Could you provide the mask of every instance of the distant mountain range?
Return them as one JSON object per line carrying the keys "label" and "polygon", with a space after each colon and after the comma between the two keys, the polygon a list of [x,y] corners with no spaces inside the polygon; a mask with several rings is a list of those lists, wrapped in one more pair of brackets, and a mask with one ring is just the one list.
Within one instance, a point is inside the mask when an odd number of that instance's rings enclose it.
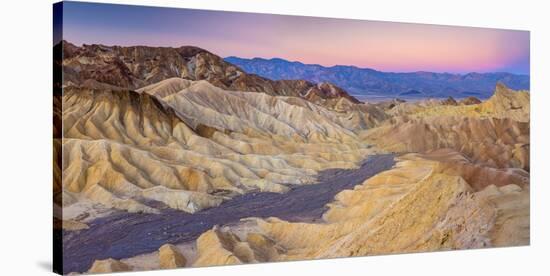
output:
{"label": "distant mountain range", "polygon": [[497,83],[501,82],[507,86],[516,90],[529,90],[530,84],[530,79],[528,75],[519,75],[501,72],[495,73],[477,73],[459,74],[424,72],[399,73],[383,72],[367,68],[360,68],[353,66],[345,66],[339,65],[328,67],[315,64],[304,64],[300,62],[293,62],[278,58],[266,59],[260,58],[246,59],[232,56],[225,58],[226,61],[239,67],[249,74],[254,74],[274,80],[291,79],[302,79],[317,83],[322,82],[332,83],[344,89],[351,95],[401,97],[407,98],[414,97],[446,97],[451,96],[457,98],[472,96],[484,99],[491,96]]}

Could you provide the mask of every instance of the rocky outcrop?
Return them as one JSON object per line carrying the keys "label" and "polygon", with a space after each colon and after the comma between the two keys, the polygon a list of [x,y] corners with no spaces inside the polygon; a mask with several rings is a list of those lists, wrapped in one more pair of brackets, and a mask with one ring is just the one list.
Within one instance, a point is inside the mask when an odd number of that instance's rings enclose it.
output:
{"label": "rocky outcrop", "polygon": [[102,87],[129,89],[137,89],[170,78],[176,77],[191,80],[205,80],[220,88],[228,90],[261,92],[276,96],[293,96],[303,98],[322,105],[326,99],[334,99],[345,98],[354,103],[359,103],[359,101],[340,88],[330,83],[323,83],[317,84],[303,80],[284,80],[274,81],[255,75],[248,74],[214,54],[200,48],[191,46],[183,46],[178,48],[137,46],[128,47],[99,45],[95,44],[78,47],[63,40],[63,69],[64,85],[75,85],[95,88]]}
{"label": "rocky outcrop", "polygon": [[[444,151],[426,155],[412,154],[402,156],[394,169],[379,174],[353,189],[339,193],[324,215],[324,223],[317,224],[288,222],[275,218],[253,220],[256,226],[243,233],[236,232],[230,228],[215,228],[200,236],[198,244],[199,257],[194,266],[219,265],[231,263],[248,263],[260,261],[278,261],[357,256],[397,253],[519,245],[529,244],[529,185],[513,183],[518,179],[510,178],[499,187],[487,184],[471,186],[465,179],[476,180],[468,169],[449,170],[448,164],[459,162],[470,163],[456,152]],[[253,242],[258,239],[265,242]]]}
{"label": "rocky outcrop", "polygon": [[186,261],[185,257],[181,254],[175,246],[170,244],[166,244],[159,248],[159,262],[160,268],[164,269],[168,269],[182,267],[186,266]]}
{"label": "rocky outcrop", "polygon": [[472,105],[481,103],[481,99],[480,101],[478,98],[471,96],[464,99],[459,102],[460,105]]}
{"label": "rocky outcrop", "polygon": [[441,104],[440,102],[432,99],[416,102],[407,102],[396,105],[395,107],[388,111],[388,114],[394,117],[402,120],[411,117],[415,118],[424,117],[458,116],[465,117],[510,119],[515,121],[524,122],[529,122],[530,99],[530,95],[528,91],[518,91],[512,90],[500,83],[495,88],[493,96],[486,101],[481,102],[472,99],[467,101],[479,102],[478,104],[470,104],[468,105],[462,104],[458,106]]}
{"label": "rocky outcrop", "polygon": [[480,104],[480,112],[492,114],[492,116],[499,118],[509,118],[516,121],[525,122],[530,122],[530,93],[527,91],[515,91],[506,87],[503,83],[498,83],[496,87],[494,95],[488,100]]}
{"label": "rocky outcrop", "polygon": [[197,249],[198,259],[194,262],[193,266],[199,266],[218,265],[222,264],[227,265],[247,263],[255,263],[272,261],[278,259],[283,249],[275,244],[275,243],[264,235],[256,233],[247,233],[244,238],[230,231],[226,231],[215,226],[214,229],[208,231],[201,235],[197,241]]}
{"label": "rocky outcrop", "polygon": [[431,151],[427,154],[417,154],[421,159],[436,163],[435,170],[441,173],[462,177],[470,186],[476,190],[481,190],[488,186],[493,185],[499,187],[513,184],[524,188],[529,186],[529,173],[523,169],[503,168],[494,168],[473,162],[474,160],[466,158],[464,155],[449,149]]}
{"label": "rocky outcrop", "polygon": [[297,101],[293,99],[273,97],[263,94],[227,91],[216,87],[205,81],[191,82],[179,79],[169,79],[151,87],[141,88],[139,92],[155,95],[159,94],[157,85],[163,86],[167,82],[179,82],[180,91],[163,97],[162,100],[170,105],[188,125],[195,128],[199,125],[205,125],[221,130],[232,132],[246,133],[253,136],[262,137],[269,136],[274,137],[278,136],[297,140],[310,141],[353,140],[352,125],[345,125],[345,117],[304,101]]}
{"label": "rocky outcrop", "polygon": [[487,165],[500,168],[513,167],[529,170],[529,124],[506,119],[488,118],[473,118],[453,116],[443,116],[435,117],[413,118],[405,121],[390,123],[369,131],[366,135],[366,141],[373,143],[389,151],[400,152],[426,152],[437,149],[450,148],[460,151],[477,162]]}
{"label": "rocky outcrop", "polygon": [[425,102],[416,104],[404,103],[392,109],[393,117],[377,127],[366,132],[363,137],[369,142],[390,151],[401,152],[425,152],[445,148],[451,148],[459,151],[475,161],[494,167],[502,168],[511,167],[529,170],[530,129],[529,124],[529,93],[524,91],[513,91],[501,85],[497,85],[494,96],[487,101],[479,104],[454,106],[438,105],[431,102]]}
{"label": "rocky outcrop", "polygon": [[73,220],[63,220],[62,223],[62,229],[68,231],[75,231],[87,229],[90,227],[88,225],[82,222],[77,221]]}
{"label": "rocky outcrop", "polygon": [[[345,132],[352,131],[357,131],[375,126],[388,118],[387,114],[380,108],[376,105],[370,104],[356,104],[345,98],[328,99],[323,101],[324,108],[311,104],[311,102],[297,97],[269,97],[262,94],[254,95],[257,93],[242,93],[224,90],[220,89],[205,81],[191,81],[179,78],[172,78],[139,89],[136,91],[153,95],[172,105],[185,98],[192,99],[189,97],[197,95],[204,97],[213,93],[219,93],[226,92],[224,98],[234,102],[239,101],[235,98],[241,98],[245,101],[254,101],[252,104],[262,103],[263,105],[278,102],[292,107],[291,112],[297,108],[313,112],[323,116],[340,126],[346,128]],[[274,112],[282,113],[284,106],[279,105],[271,106],[267,105],[258,109],[262,112],[268,111],[270,115],[276,115]],[[291,114],[292,118],[298,116],[297,114]],[[214,97],[222,97],[219,94]],[[305,114],[299,116],[303,118]],[[296,130],[300,129],[294,126]],[[179,108],[174,106],[175,109]]]}
{"label": "rocky outcrop", "polygon": [[252,262],[255,260],[246,257],[250,255],[249,248],[240,249],[240,245],[247,245],[242,243],[235,234],[218,231],[216,227],[212,230],[210,230],[201,235],[197,240],[197,245],[198,259],[194,262],[193,266],[205,266],[215,264],[224,264],[229,265],[238,264],[242,264],[243,260],[241,258]]}
{"label": "rocky outcrop", "polygon": [[89,269],[88,273],[104,273],[121,272],[130,271],[131,269],[128,265],[120,261],[110,258],[109,259],[101,260],[96,260],[93,264],[91,268]]}
{"label": "rocky outcrop", "polygon": [[442,105],[450,105],[454,106],[458,105],[458,103],[453,97],[449,96],[449,97],[441,102]]}
{"label": "rocky outcrop", "polygon": [[172,78],[144,88],[137,92],[119,89],[112,90],[66,87],[63,96],[63,129],[62,150],[64,163],[61,169],[63,176],[63,188],[55,192],[74,199],[61,204],[67,207],[77,202],[90,201],[106,207],[129,211],[155,213],[158,209],[149,202],[159,202],[169,207],[192,213],[202,209],[218,205],[223,201],[236,195],[253,191],[286,192],[289,186],[313,183],[317,171],[329,168],[353,168],[373,150],[361,141],[355,132],[381,120],[385,116],[375,107],[354,108],[351,114],[332,111],[297,97],[274,97],[266,94],[222,90],[205,81],[191,81],[178,78]]}

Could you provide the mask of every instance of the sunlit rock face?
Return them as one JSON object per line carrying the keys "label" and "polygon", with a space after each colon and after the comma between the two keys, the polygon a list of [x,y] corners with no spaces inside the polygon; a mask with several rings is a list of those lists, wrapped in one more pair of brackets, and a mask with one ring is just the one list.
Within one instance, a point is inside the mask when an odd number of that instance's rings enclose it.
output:
{"label": "sunlit rock face", "polygon": [[476,161],[492,167],[503,168],[511,167],[529,170],[530,129],[529,124],[529,93],[525,91],[513,91],[499,84],[496,89],[494,95],[488,100],[479,104],[460,106],[438,105],[434,103],[404,104],[394,107],[394,116],[379,127],[368,131],[364,136],[366,140],[388,150],[398,152],[422,152],[444,148],[451,148],[461,152]]}
{"label": "sunlit rock face", "polygon": [[167,269],[182,267],[186,266],[186,261],[185,257],[181,254],[175,246],[170,244],[166,244],[159,248],[159,264],[160,268]]}
{"label": "sunlit rock face", "polygon": [[103,260],[98,260],[94,262],[94,263],[88,272],[91,273],[97,274],[104,273],[121,272],[130,271],[131,267],[124,263],[120,261],[112,259],[107,259]]}
{"label": "sunlit rock face", "polygon": [[456,151],[445,150],[426,154],[408,154],[401,157],[395,168],[373,177],[354,189],[341,192],[329,206],[329,210],[324,215],[324,222],[319,224],[286,222],[276,218],[254,220],[256,226],[244,233],[227,228],[216,228],[203,234],[198,241],[199,259],[193,264],[197,266],[242,263],[251,263],[268,260],[275,261],[325,258],[456,249],[479,248],[498,246],[529,245],[529,184],[522,181],[523,177],[520,173],[508,176],[506,171],[490,172],[499,176],[498,187],[490,182],[482,181],[476,177],[485,173],[472,173],[470,166],[475,166]]}
{"label": "sunlit rock face", "polygon": [[161,202],[169,207],[191,213],[216,205],[236,195],[252,191],[286,192],[289,185],[314,184],[317,171],[330,168],[352,168],[374,151],[358,137],[357,132],[381,121],[385,115],[376,107],[358,107],[348,113],[337,112],[296,97],[272,96],[266,94],[223,90],[205,81],[191,81],[178,78],[171,78],[135,91],[101,87],[66,87],[62,98],[63,136],[62,143],[63,161],[63,189],[56,190],[72,200],[64,202],[66,207],[75,203],[81,208],[88,209],[90,204],[99,203],[107,207],[132,212],[157,213],[156,208],[146,203],[150,200]]}

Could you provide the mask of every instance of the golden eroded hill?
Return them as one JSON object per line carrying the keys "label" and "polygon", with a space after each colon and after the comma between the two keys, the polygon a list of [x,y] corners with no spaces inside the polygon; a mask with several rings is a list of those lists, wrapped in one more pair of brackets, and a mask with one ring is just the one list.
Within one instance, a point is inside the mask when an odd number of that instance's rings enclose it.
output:
{"label": "golden eroded hill", "polygon": [[[529,245],[529,188],[523,181],[524,176],[520,173],[512,173],[502,170],[481,168],[476,173],[470,169],[476,166],[461,155],[451,150],[444,150],[425,155],[409,154],[402,156],[394,169],[379,174],[353,189],[340,192],[324,216],[325,222],[319,224],[286,222],[276,218],[262,219],[251,219],[240,227],[217,227],[203,234],[197,241],[197,258],[193,265],[198,266],[341,257],[396,253],[518,245]],[[494,180],[471,185],[465,180],[479,174],[496,176]]]}
{"label": "golden eroded hill", "polygon": [[141,89],[137,92],[121,89],[66,87],[62,99],[63,135],[62,144],[63,162],[61,170],[63,175],[63,187],[57,194],[62,195],[65,219],[71,219],[88,212],[97,205],[134,212],[157,212],[147,201],[159,201],[173,208],[191,212],[219,204],[232,196],[252,191],[285,192],[290,184],[313,184],[317,171],[329,168],[352,168],[373,151],[356,136],[356,124],[366,126],[378,115],[366,115],[360,108],[349,114],[332,111],[297,97],[276,97],[261,93],[227,91],[214,86],[205,81],[195,81],[173,78]]}
{"label": "golden eroded hill", "polygon": [[458,116],[480,118],[486,117],[504,119],[510,119],[521,122],[529,122],[530,118],[530,95],[528,91],[516,91],[508,88],[501,83],[497,83],[493,96],[486,101],[482,102],[474,98],[468,98],[464,100],[465,104],[448,104],[449,99],[443,101],[439,101],[434,99],[418,102],[406,102],[397,104],[394,108],[388,110],[388,114],[394,117],[407,116],[418,118],[437,116]]}
{"label": "golden eroded hill", "polygon": [[[116,202],[115,208],[135,211],[156,212],[142,199],[153,199],[188,212],[215,205],[236,194],[255,190],[285,192],[289,184],[313,183],[316,172],[329,168],[353,168],[357,162],[380,150],[400,153],[395,167],[372,177],[353,189],[339,192],[318,223],[284,221],[278,218],[247,218],[235,224],[217,226],[201,235],[192,246],[197,250],[183,250],[187,245],[173,246],[168,255],[171,260],[184,253],[186,261],[174,266],[200,266],[387,254],[395,253],[521,245],[529,245],[529,180],[529,93],[524,91],[512,91],[499,84],[494,96],[485,102],[464,104],[431,100],[417,103],[355,104],[340,100],[330,110],[301,98],[224,90],[207,82],[171,78],[142,88],[134,92],[71,88],[64,96],[63,116],[70,124],[64,126],[63,153],[72,155],[65,160],[78,160],[72,168],[63,167],[63,175],[75,181],[63,182],[63,191],[75,200],[66,204],[79,206],[88,201],[97,203]],[[160,253],[123,260],[122,264],[130,264],[125,270],[162,267]],[[87,225],[71,224],[76,230]],[[155,260],[144,264],[152,255]],[[73,192],[72,187],[85,187]],[[337,105],[347,105],[339,111]]]}
{"label": "golden eroded hill", "polygon": [[414,104],[406,103],[399,105],[389,112],[394,116],[379,127],[368,131],[363,136],[367,141],[387,150],[397,152],[424,152],[444,148],[451,148],[461,152],[473,160],[490,166],[502,168],[511,167],[529,170],[529,93],[525,91],[513,91],[500,84],[496,88],[494,95],[488,100],[479,104],[456,106],[438,104],[434,101]]}
{"label": "golden eroded hill", "polygon": [[[261,93],[252,93],[222,90],[205,81],[190,81],[179,78],[173,78],[136,90],[142,93],[146,93],[156,96],[173,107],[188,124],[196,126],[201,119],[201,124],[221,129],[241,132],[245,128],[249,132],[254,130],[258,136],[267,128],[270,137],[281,136],[285,141],[289,136],[298,135],[293,139],[312,140],[348,141],[356,140],[354,133],[378,124],[387,118],[385,113],[380,109],[372,105],[364,104],[354,104],[343,98],[335,101],[333,106],[347,105],[340,110],[331,110],[297,97],[280,96],[274,97]],[[211,109],[216,113],[209,113]]]}

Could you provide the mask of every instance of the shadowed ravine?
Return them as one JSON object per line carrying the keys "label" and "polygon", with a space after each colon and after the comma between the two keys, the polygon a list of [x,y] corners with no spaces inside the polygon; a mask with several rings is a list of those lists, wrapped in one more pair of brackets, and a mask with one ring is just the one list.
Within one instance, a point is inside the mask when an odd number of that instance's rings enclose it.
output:
{"label": "shadowed ravine", "polygon": [[273,193],[251,193],[239,196],[225,202],[219,206],[207,209],[191,214],[171,209],[166,209],[160,214],[138,214],[123,212],[97,219],[89,224],[90,229],[63,233],[63,269],[64,273],[75,272],[84,272],[90,267],[94,260],[110,258],[120,259],[154,251],[164,244],[169,243],[175,244],[194,240],[215,225],[222,225],[234,222],[246,217],[277,217],[285,220],[299,221],[319,219],[326,210],[325,205],[333,200],[335,195],[344,189],[351,189],[365,180],[382,171],[390,169],[394,164],[394,155],[389,154],[372,156],[363,162],[360,168],[352,170],[332,169],[320,172],[318,176],[319,183],[314,185],[296,186],[288,192],[283,194]]}

